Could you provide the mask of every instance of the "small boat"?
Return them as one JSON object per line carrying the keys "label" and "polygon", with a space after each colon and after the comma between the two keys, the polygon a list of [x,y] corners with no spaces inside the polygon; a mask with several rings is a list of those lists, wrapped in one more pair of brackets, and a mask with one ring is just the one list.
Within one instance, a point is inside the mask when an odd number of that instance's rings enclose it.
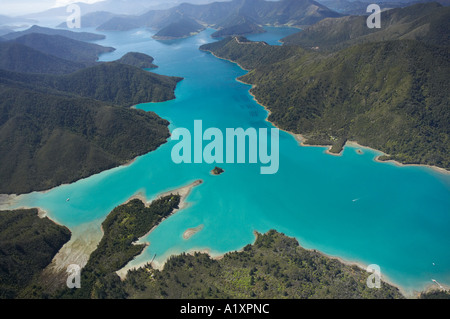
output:
{"label": "small boat", "polygon": [[69,202],[70,200],[70,198],[68,198],[67,197],[66,202]]}

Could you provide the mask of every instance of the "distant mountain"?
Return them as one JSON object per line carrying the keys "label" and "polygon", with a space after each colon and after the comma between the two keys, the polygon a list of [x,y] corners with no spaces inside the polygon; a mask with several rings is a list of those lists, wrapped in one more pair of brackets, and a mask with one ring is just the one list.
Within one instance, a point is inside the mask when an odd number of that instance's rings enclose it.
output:
{"label": "distant mountain", "polygon": [[161,102],[175,98],[174,91],[175,86],[183,78],[165,76],[141,70],[135,67],[115,62],[107,62],[91,67],[82,69],[67,75],[19,74],[3,71],[4,83],[6,78],[27,88],[38,89],[42,92],[64,92],[65,95],[73,95],[81,97],[94,99],[116,105],[129,107],[136,104],[147,102]]}
{"label": "distant mountain", "polygon": [[49,189],[64,183],[68,183],[125,163],[137,156],[150,152],[166,141],[169,136],[168,123],[153,113],[130,108],[134,103],[165,100],[174,97],[173,90],[180,79],[152,74],[134,67],[118,63],[103,63],[97,66],[81,70],[72,74],[63,76],[21,74],[0,70],[0,164],[0,193],[21,193]]}
{"label": "distant mountain", "polygon": [[369,29],[366,25],[366,17],[362,16],[350,16],[332,19],[325,19],[314,25],[307,28],[301,32],[289,36],[281,40],[287,45],[299,45],[305,48],[315,48],[319,50],[335,50],[344,48],[359,43],[364,43],[389,40],[404,39],[416,39],[426,43],[437,45],[450,45],[450,39],[448,32],[450,29],[450,7],[444,7],[437,3],[428,3],[426,4],[418,4],[408,7],[389,10],[382,13],[382,29]]}
{"label": "distant mountain", "polygon": [[9,42],[0,42],[0,69],[19,72],[30,73],[68,74],[87,66],[83,63],[75,62],[62,59],[49,54],[44,53],[19,43]]}
{"label": "distant mountain", "polygon": [[157,68],[157,67],[154,63],[153,65],[154,58],[145,54],[137,52],[130,52],[126,54],[123,57],[116,61],[116,62],[125,64],[137,67],[142,69],[143,68]]}
{"label": "distant mountain", "polygon": [[[3,36],[12,32],[15,32],[11,29],[0,27],[0,36]],[[5,39],[2,38],[4,42]]]}
{"label": "distant mountain", "polygon": [[[369,4],[373,2],[356,0],[357,1],[343,0],[318,0],[318,2],[335,11],[347,15],[367,15],[367,8]],[[388,0],[384,1],[378,1],[376,2],[380,7],[382,11],[395,8],[400,8],[409,6],[420,3],[435,2],[436,0],[397,0]],[[450,0],[442,0],[438,2],[444,5],[450,5]]]}
{"label": "distant mountain", "polygon": [[29,210],[0,211],[0,251],[2,251],[2,257],[0,260],[0,276],[2,280],[0,284],[0,299],[21,299],[20,293],[26,290],[46,266],[50,264],[52,260],[65,243],[69,241],[71,237],[71,232],[67,227],[59,225],[47,217],[39,218],[38,209],[31,209]]}
{"label": "distant mountain", "polygon": [[[111,19],[116,16],[118,16],[118,14],[110,13],[112,12],[102,11],[95,11],[97,12],[93,12],[82,15],[80,22],[81,26],[81,28],[95,28]],[[62,22],[62,23],[58,25],[58,28],[67,28],[67,22]]]}
{"label": "distant mountain", "polygon": [[106,47],[95,44],[74,40],[58,35],[50,35],[35,33],[27,34],[13,40],[11,42],[22,44],[34,49],[66,60],[78,62],[96,62],[100,54],[114,51],[115,49],[110,47]]}
{"label": "distant mountain", "polygon": [[[166,10],[152,10],[142,15],[126,17],[127,16],[115,17],[98,27],[99,30],[127,30],[140,27],[148,27],[160,30],[169,26],[178,24],[180,20],[189,18],[200,24],[209,26],[218,30],[228,28],[230,32],[223,31],[223,35],[236,32],[242,33],[243,31],[256,32],[261,32],[260,25],[279,25],[300,26],[309,25],[328,17],[339,17],[339,14],[312,0],[283,0],[277,1],[255,0],[233,0],[228,2],[218,2],[202,5],[196,5],[185,3],[173,8]],[[180,32],[179,28],[171,28],[175,34],[165,31],[164,36],[176,37]],[[237,20],[236,25],[229,24],[233,20]],[[183,32],[184,37],[188,32]]]}
{"label": "distant mountain", "polygon": [[35,23],[37,22],[35,20],[19,17],[12,17],[4,15],[0,15],[0,26],[10,26]]}
{"label": "distant mountain", "polygon": [[[148,10],[153,7],[156,1],[154,0],[150,1],[146,0],[107,0],[90,4],[82,2],[74,3],[80,7],[82,13],[85,14],[94,12],[105,11],[111,12],[117,14],[135,14],[142,13]],[[34,13],[23,16],[26,18],[37,19],[49,17],[55,17],[60,16],[64,17],[68,16],[67,10],[67,6],[62,6],[54,8],[42,12]],[[159,2],[165,2],[164,0]]]}
{"label": "distant mountain", "polygon": [[154,39],[161,40],[168,40],[172,39],[183,38],[191,36],[205,29],[205,27],[194,20],[189,18],[184,17],[180,17],[179,19],[158,31],[153,37]]}
{"label": "distant mountain", "polygon": [[55,29],[37,26],[35,25],[26,30],[17,32],[12,32],[2,37],[8,40],[13,40],[25,35],[36,33],[40,34],[51,35],[56,35],[63,36],[67,38],[79,41],[92,41],[101,40],[106,37],[103,35],[85,32],[76,32],[65,30]]}

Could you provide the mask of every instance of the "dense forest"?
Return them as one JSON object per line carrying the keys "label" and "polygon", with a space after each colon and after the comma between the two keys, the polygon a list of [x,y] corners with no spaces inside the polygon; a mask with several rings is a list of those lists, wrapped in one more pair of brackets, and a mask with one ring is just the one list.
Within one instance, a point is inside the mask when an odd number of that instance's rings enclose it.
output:
{"label": "dense forest", "polygon": [[[212,52],[219,57],[235,61],[250,72],[239,79],[254,86],[251,91],[259,101],[271,111],[269,120],[281,128],[304,136],[309,144],[333,145],[333,152],[339,153],[346,140],[355,140],[364,145],[378,149],[388,154],[382,159],[392,159],[409,164],[428,164],[450,169],[449,95],[450,46],[427,44],[431,39],[448,38],[448,29],[444,33],[438,28],[429,28],[428,41],[410,40],[393,40],[352,45],[344,49],[322,53],[295,45],[274,47],[262,42],[252,43],[240,37],[228,38],[215,43],[204,45],[200,49]],[[442,9],[448,22],[450,11]],[[422,9],[425,18],[429,19],[429,12]],[[432,10],[438,5],[430,3]],[[412,10],[410,8],[396,10]]]}
{"label": "dense forest", "polygon": [[0,187],[0,193],[21,193],[52,188],[63,183],[68,183],[125,163],[134,158],[154,150],[166,141],[169,136],[168,123],[154,113],[128,108],[134,104],[153,101],[162,101],[174,98],[174,89],[180,78],[167,77],[150,73],[131,66],[118,63],[105,63],[90,68],[86,68],[68,75],[23,74],[0,70],[0,163],[0,177],[3,182]]}
{"label": "dense forest", "polygon": [[36,279],[21,296],[28,298],[67,298],[98,299],[111,298],[115,299],[130,298],[163,298],[178,299],[219,298],[270,299],[274,298],[317,299],[325,298],[360,299],[393,299],[404,298],[397,288],[383,282],[381,289],[371,289],[367,287],[368,272],[356,266],[345,265],[336,259],[329,258],[318,252],[300,247],[297,241],[273,230],[265,234],[258,234],[255,243],[244,247],[242,251],[226,253],[221,259],[213,259],[207,254],[200,253],[175,255],[169,259],[162,270],[155,269],[149,264],[136,270],[130,270],[123,282],[116,273],[144,249],[146,245],[134,243],[178,208],[180,201],[179,195],[169,195],[153,201],[148,207],[137,198],[117,207],[110,213],[102,224],[104,235],[97,248],[91,255],[87,264],[81,272],[81,289],[63,288],[49,295]]}
{"label": "dense forest", "polygon": [[25,35],[36,33],[48,35],[57,35],[79,41],[93,41],[105,39],[104,35],[87,32],[75,32],[68,30],[55,29],[34,25],[29,28],[23,31],[12,32],[1,36],[6,40],[13,40]]}
{"label": "dense forest", "polygon": [[0,211],[0,299],[11,299],[20,297],[30,287],[28,287],[39,275],[44,268],[50,263],[54,256],[66,242],[70,240],[71,234],[67,228],[55,224],[47,218],[39,218],[37,209],[29,209],[31,210]]}
{"label": "dense forest", "polygon": [[[39,275],[57,251],[70,237],[70,231],[45,219],[38,219],[36,210],[7,212],[0,212],[0,253],[9,258],[1,258],[0,272],[9,278],[11,282],[0,281],[1,298],[20,298],[121,299],[125,298],[154,299],[349,299],[405,299],[400,290],[382,280],[381,289],[371,289],[366,285],[370,273],[355,265],[347,265],[336,259],[325,256],[319,252],[302,248],[296,240],[274,230],[264,234],[255,233],[256,241],[244,247],[241,251],[229,252],[222,257],[214,259],[203,253],[183,254],[170,257],[162,270],[154,269],[150,263],[141,268],[129,271],[123,281],[116,273],[145,248],[145,244],[136,244],[137,240],[146,234],[179,207],[180,199],[179,195],[168,195],[155,200],[147,206],[140,200],[134,199],[115,208],[102,223],[103,237],[81,272],[81,289],[63,288],[50,292],[41,284]],[[419,294],[421,299],[448,299],[449,293],[433,290]],[[26,263],[28,268],[26,272],[18,271]]]}
{"label": "dense forest", "polygon": [[172,8],[164,10],[151,10],[140,15],[126,16],[115,16],[98,26],[97,30],[121,31],[144,27],[158,30],[157,36],[169,38],[185,37],[202,29],[207,26],[218,30],[217,37],[238,34],[258,33],[263,30],[262,25],[282,26],[301,26],[310,25],[329,17],[337,17],[342,16],[313,0],[283,0],[277,1],[255,0],[233,0],[231,1],[219,1],[198,5],[187,3],[182,3]]}
{"label": "dense forest", "polygon": [[219,30],[215,32],[211,35],[213,38],[217,38],[229,36],[239,36],[249,34],[264,33],[265,31],[263,27],[257,24],[254,20],[244,16],[236,16],[231,19],[227,20],[227,21]]}
{"label": "dense forest", "polygon": [[129,107],[140,103],[151,102],[160,102],[170,100],[175,98],[174,90],[177,84],[183,78],[165,76],[145,71],[132,66],[121,63],[113,62],[106,62],[94,66],[82,69],[67,75],[27,74],[9,72],[0,70],[0,81],[13,85],[19,86],[44,93],[64,94],[68,96],[75,97],[91,98],[116,105]]}

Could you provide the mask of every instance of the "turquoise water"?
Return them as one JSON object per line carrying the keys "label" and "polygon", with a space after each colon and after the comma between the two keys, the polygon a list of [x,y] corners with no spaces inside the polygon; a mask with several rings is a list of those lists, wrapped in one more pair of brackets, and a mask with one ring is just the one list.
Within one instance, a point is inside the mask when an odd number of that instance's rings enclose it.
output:
{"label": "turquoise water", "polygon": [[[96,221],[100,223],[113,208],[140,191],[150,199],[161,192],[180,187],[201,178],[205,182],[194,189],[188,199],[190,206],[166,220],[144,240],[150,242],[150,246],[133,263],[148,261],[156,254],[156,261],[162,263],[171,254],[195,250],[209,250],[213,256],[240,249],[255,240],[253,231],[264,232],[274,229],[297,238],[304,247],[319,250],[327,254],[366,264],[378,264],[384,276],[407,290],[419,290],[432,283],[431,278],[450,285],[450,175],[444,175],[424,167],[400,167],[390,163],[378,163],[373,160],[380,153],[364,148],[361,156],[355,147],[346,147],[342,156],[325,155],[325,147],[299,147],[293,136],[280,131],[280,169],[276,175],[260,175],[260,164],[219,164],[226,172],[219,176],[211,176],[210,171],[215,165],[199,164],[173,164],[170,153],[176,141],[170,141],[152,153],[140,157],[130,165],[113,169],[69,185],[64,185],[43,193],[34,193],[21,196],[16,206],[40,207],[46,210],[53,219],[71,228]],[[128,32],[105,33],[108,37],[98,43],[115,47],[115,52],[102,56],[103,61],[115,60],[130,51],[139,51],[153,56],[158,67],[154,72],[185,77],[176,90],[177,99],[161,103],[150,103],[136,106],[147,111],[153,111],[171,122],[170,129],[181,127],[192,129],[194,120],[203,120],[203,128],[273,128],[266,120],[267,112],[253,100],[248,91],[250,86],[237,82],[235,78],[246,73],[236,65],[198,50],[200,45],[211,41],[212,30],[207,30],[191,38],[166,42],[151,40],[151,33],[143,30]],[[282,30],[277,28],[277,32],[251,36],[251,40],[263,40],[274,45],[283,35]],[[203,229],[188,240],[182,238],[184,230],[204,224]],[[292,33],[291,29],[285,29],[285,35]]]}

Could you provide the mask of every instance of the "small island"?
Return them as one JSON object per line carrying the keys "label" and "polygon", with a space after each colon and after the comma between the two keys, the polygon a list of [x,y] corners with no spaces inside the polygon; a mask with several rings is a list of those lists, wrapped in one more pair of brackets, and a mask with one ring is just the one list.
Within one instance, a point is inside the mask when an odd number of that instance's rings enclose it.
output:
{"label": "small island", "polygon": [[140,68],[145,68],[149,69],[158,67],[157,65],[153,64],[154,58],[148,55],[142,53],[136,52],[129,52],[123,56],[118,60],[117,61],[117,62],[133,66]]}
{"label": "small island", "polygon": [[211,172],[211,174],[216,175],[220,175],[225,172],[224,171],[222,168],[221,168],[216,166]]}

